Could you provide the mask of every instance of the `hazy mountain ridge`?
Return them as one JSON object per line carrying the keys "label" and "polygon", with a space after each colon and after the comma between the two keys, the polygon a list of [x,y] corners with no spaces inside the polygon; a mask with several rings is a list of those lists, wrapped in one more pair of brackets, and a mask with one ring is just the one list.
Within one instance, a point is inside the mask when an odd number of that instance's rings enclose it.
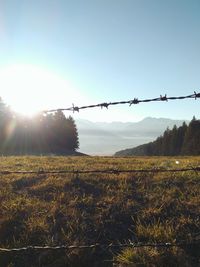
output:
{"label": "hazy mountain ridge", "polygon": [[136,146],[144,144],[152,141],[163,133],[168,126],[171,129],[174,125],[181,126],[184,120],[175,120],[164,118],[154,118],[148,117],[138,122],[110,122],[112,123],[104,122],[92,122],[87,120],[77,119],[76,123],[79,135],[80,147],[80,151],[87,154],[96,155],[112,155],[117,151]]}

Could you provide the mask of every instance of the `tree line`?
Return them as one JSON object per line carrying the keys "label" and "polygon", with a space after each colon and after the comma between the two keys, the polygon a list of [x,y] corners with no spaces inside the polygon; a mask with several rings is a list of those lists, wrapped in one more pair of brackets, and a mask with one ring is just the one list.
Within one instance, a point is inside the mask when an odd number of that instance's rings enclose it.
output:
{"label": "tree line", "polygon": [[79,148],[79,144],[78,133],[76,125],[74,120],[70,115],[67,119],[63,112],[59,111],[52,114],[39,114],[33,118],[29,118],[21,116],[11,111],[11,110],[0,98],[0,154],[5,155],[46,154],[57,154],[61,155],[70,154],[75,151]]}
{"label": "tree line", "polygon": [[164,156],[187,155],[200,155],[200,121],[194,117],[188,125],[184,122],[182,126],[178,127],[174,125],[173,129],[167,128],[163,134],[154,141],[143,145],[141,145],[131,149],[127,149],[116,153],[116,156],[123,156],[121,155],[127,156],[136,155],[140,156],[144,155],[149,156]]}

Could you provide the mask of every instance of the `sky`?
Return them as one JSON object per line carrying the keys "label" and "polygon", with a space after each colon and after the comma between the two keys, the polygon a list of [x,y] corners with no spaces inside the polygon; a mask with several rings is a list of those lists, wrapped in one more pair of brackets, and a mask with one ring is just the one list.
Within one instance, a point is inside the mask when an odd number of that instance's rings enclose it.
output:
{"label": "sky", "polygon": [[[200,91],[200,0],[194,0],[69,0],[0,0],[0,95],[4,101],[16,110],[28,115],[37,110],[69,107],[73,104],[77,106],[124,100],[154,98],[161,95],[174,96],[187,95]],[[200,100],[187,99],[179,101],[155,103],[143,103],[129,107],[128,105],[119,105],[111,107],[107,110],[98,108],[82,111],[72,114],[75,119],[81,118],[96,121],[137,121],[147,117],[162,117],[176,119],[190,119],[195,115],[198,119],[200,115]]]}

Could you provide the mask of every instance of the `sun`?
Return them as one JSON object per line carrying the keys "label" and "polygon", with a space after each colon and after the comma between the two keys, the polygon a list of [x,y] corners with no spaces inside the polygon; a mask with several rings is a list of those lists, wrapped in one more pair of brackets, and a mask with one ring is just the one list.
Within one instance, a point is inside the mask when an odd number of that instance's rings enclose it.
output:
{"label": "sun", "polygon": [[[72,103],[73,99],[81,98],[77,90],[76,91],[70,83],[56,74],[41,68],[33,65],[27,65],[19,64],[8,66],[0,70],[0,89],[1,94],[0,96],[6,104],[10,106],[12,110],[23,115],[28,116],[32,116],[37,113],[43,110],[59,107],[57,106],[61,105],[68,105]],[[71,100],[68,104],[68,102],[71,98]]]}

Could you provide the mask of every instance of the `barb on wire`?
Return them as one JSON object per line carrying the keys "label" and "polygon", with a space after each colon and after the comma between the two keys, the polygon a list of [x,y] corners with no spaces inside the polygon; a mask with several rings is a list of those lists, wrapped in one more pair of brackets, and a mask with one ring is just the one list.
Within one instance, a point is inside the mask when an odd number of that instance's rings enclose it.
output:
{"label": "barb on wire", "polygon": [[160,100],[163,101],[168,101],[167,95],[165,93],[165,96],[160,95]]}
{"label": "barb on wire", "polygon": [[195,166],[197,167],[191,167],[176,169],[165,169],[161,168],[145,169],[119,169],[104,169],[84,170],[46,170],[42,168],[43,169],[35,170],[0,170],[0,175],[17,174],[80,174],[99,173],[104,173],[118,175],[121,173],[148,173],[153,172],[151,173],[168,172],[181,172],[192,171],[199,172],[200,170],[200,166]]}
{"label": "barb on wire", "polygon": [[79,106],[74,106],[74,104],[72,104],[72,107],[55,109],[47,110],[43,111],[43,113],[48,113],[60,111],[67,111],[78,112],[82,109],[86,109],[98,107],[102,108],[104,107],[108,109],[108,107],[112,105],[116,105],[129,104],[129,106],[134,105],[132,104],[146,103],[151,102],[162,101],[160,102],[171,100],[176,100],[191,99],[195,99],[200,98],[200,93],[196,93],[196,91],[194,91],[194,93],[190,95],[183,96],[167,97],[167,94],[163,95],[165,96],[160,95],[160,97],[149,99],[141,99],[135,98],[131,100],[124,101],[110,102],[106,103],[106,102],[98,104],[83,106],[77,107]]}
{"label": "barb on wire", "polygon": [[197,98],[200,98],[200,93],[196,93],[194,90],[195,97],[195,101]]}
{"label": "barb on wire", "polygon": [[124,248],[129,247],[133,248],[152,247],[160,247],[164,248],[177,247],[188,247],[196,245],[199,245],[200,243],[198,240],[195,240],[191,242],[169,243],[171,242],[159,243],[139,243],[141,242],[136,243],[132,242],[124,243],[118,243],[102,244],[98,243],[89,245],[71,245],[51,246],[31,246],[16,248],[0,248],[0,253],[13,252],[23,252],[28,251],[26,252],[45,250],[53,250],[51,251],[59,250],[63,250],[84,249],[92,249],[97,248],[101,249],[120,248]]}

